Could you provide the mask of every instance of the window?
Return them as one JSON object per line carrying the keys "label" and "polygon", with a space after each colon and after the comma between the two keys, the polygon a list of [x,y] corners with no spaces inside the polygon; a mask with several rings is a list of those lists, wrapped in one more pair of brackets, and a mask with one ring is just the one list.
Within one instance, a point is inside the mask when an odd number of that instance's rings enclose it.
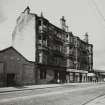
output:
{"label": "window", "polygon": [[4,69],[4,64],[2,63],[0,63],[0,81],[3,81],[3,77]]}
{"label": "window", "polygon": [[46,70],[40,70],[40,79],[46,79]]}
{"label": "window", "polygon": [[60,50],[61,53],[62,51],[62,46],[59,46]]}
{"label": "window", "polygon": [[67,54],[69,54],[69,47],[67,47],[67,48],[66,51],[67,49]]}
{"label": "window", "polygon": [[38,37],[39,40],[41,40],[41,34],[39,34]]}
{"label": "window", "polygon": [[47,34],[44,32],[42,36],[43,40],[47,40]]}
{"label": "window", "polygon": [[71,66],[70,65],[70,61],[71,60],[67,59],[67,67]]}
{"label": "window", "polygon": [[42,63],[42,58],[43,54],[41,53],[39,53],[39,63]]}
{"label": "window", "polygon": [[47,25],[47,21],[43,21],[43,24],[46,25]]}
{"label": "window", "polygon": [[47,55],[45,53],[43,56],[43,63],[46,64],[47,64]]}
{"label": "window", "polygon": [[38,23],[39,27],[41,24],[41,20],[39,20]]}
{"label": "window", "polygon": [[4,65],[3,63],[0,63],[0,73],[3,73],[3,69]]}
{"label": "window", "polygon": [[70,38],[68,34],[66,37],[66,38],[69,43],[69,38]]}
{"label": "window", "polygon": [[59,57],[54,57],[54,64],[56,65],[60,65],[62,62],[61,58]]}
{"label": "window", "polygon": [[71,35],[70,40],[71,44],[73,41],[73,37]]}
{"label": "window", "polygon": [[68,34],[67,33],[66,38],[68,38]]}

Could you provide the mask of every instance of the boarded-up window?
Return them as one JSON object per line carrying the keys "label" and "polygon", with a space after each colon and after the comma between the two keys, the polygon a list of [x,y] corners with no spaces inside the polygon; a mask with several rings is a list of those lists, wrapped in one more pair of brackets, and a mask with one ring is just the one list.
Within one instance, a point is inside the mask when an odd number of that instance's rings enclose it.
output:
{"label": "boarded-up window", "polygon": [[23,68],[24,68],[23,71],[23,79],[24,83],[29,84],[34,83],[35,79],[34,72],[34,66],[30,65],[24,65]]}

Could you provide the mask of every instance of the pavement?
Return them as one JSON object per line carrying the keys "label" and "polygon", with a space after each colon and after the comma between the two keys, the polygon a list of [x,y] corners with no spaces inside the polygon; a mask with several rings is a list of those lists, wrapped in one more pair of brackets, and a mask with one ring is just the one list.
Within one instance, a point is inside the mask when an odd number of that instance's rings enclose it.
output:
{"label": "pavement", "polygon": [[19,91],[29,90],[38,89],[48,88],[52,88],[59,87],[67,85],[86,85],[90,84],[88,85],[95,84],[101,84],[105,83],[105,82],[100,82],[96,83],[92,82],[88,83],[87,82],[85,83],[72,83],[58,84],[51,84],[37,85],[30,85],[26,86],[12,87],[4,87],[0,88],[0,93],[8,92]]}
{"label": "pavement", "polygon": [[90,102],[85,105],[105,105],[105,94],[104,96],[100,96],[102,97],[97,98]]}

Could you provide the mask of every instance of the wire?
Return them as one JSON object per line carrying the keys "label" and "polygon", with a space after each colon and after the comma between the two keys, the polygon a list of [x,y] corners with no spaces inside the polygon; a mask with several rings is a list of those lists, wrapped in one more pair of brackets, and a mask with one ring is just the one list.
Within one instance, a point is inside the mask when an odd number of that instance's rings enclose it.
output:
{"label": "wire", "polygon": [[94,1],[96,0],[92,0],[92,2],[96,9],[98,13],[105,23],[105,19],[103,15],[96,2]]}

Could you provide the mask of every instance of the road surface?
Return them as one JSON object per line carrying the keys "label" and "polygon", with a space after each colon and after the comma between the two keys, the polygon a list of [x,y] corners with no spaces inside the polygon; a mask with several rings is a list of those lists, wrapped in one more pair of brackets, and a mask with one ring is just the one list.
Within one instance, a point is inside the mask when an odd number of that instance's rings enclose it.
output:
{"label": "road surface", "polygon": [[63,86],[63,85],[60,87],[53,88],[37,89],[30,90],[18,91],[10,92],[0,93],[0,105],[85,105],[97,98],[99,98],[101,96],[105,95],[105,84],[100,84],[94,83],[96,84],[87,84],[83,85],[85,84],[80,85],[82,84],[74,85],[68,85]]}

